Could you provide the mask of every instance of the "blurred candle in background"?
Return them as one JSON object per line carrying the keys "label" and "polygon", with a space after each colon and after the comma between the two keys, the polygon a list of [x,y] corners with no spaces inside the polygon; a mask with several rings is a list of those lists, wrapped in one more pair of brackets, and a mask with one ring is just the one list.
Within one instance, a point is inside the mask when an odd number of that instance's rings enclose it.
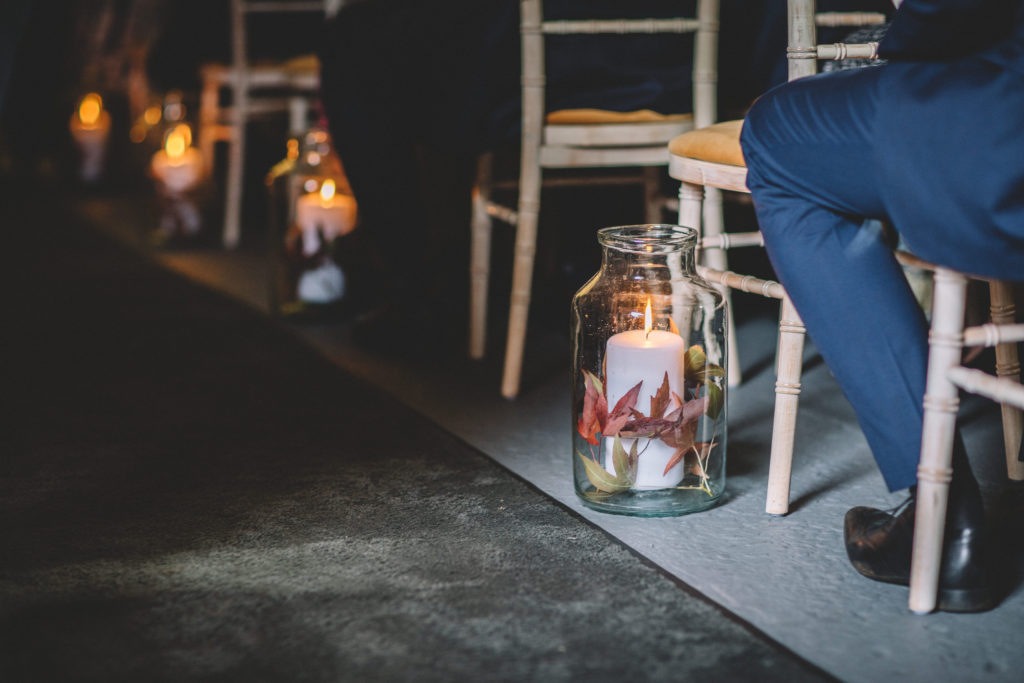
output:
{"label": "blurred candle in background", "polygon": [[81,163],[79,170],[80,178],[87,183],[95,183],[102,177],[106,158],[106,151],[111,125],[110,115],[103,107],[102,97],[96,93],[89,93],[82,98],[76,111],[72,116],[70,122],[70,132],[80,153]]}
{"label": "blurred candle in background", "polygon": [[203,164],[199,151],[191,145],[191,128],[186,124],[178,124],[167,133],[163,149],[154,154],[151,165],[153,175],[164,187],[167,193],[174,195],[186,192],[197,185],[202,175]]}
{"label": "blurred candle in background", "polygon": [[318,192],[310,192],[298,198],[296,209],[296,221],[302,233],[303,253],[308,256],[316,252],[319,247],[319,238],[329,242],[338,236],[346,234],[354,228],[356,217],[356,206],[355,199],[349,195],[337,194],[335,180],[328,179],[323,182]]}

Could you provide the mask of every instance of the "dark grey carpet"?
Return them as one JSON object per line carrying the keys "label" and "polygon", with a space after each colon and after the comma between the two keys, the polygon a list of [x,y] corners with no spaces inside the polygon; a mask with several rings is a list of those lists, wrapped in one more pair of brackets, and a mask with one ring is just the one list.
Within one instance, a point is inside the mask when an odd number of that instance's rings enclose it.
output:
{"label": "dark grey carpet", "polygon": [[825,675],[678,583],[432,423],[335,368],[258,315],[200,289],[97,237],[51,200],[9,193],[0,199],[7,304],[3,384],[5,424],[0,488],[0,681],[589,680],[821,680]]}

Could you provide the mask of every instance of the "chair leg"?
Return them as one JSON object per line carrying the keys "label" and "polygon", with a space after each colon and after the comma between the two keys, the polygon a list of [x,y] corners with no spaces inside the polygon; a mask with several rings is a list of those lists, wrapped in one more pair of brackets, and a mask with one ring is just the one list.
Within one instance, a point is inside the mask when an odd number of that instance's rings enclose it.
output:
{"label": "chair leg", "polygon": [[469,339],[469,356],[474,359],[482,359],[485,353],[487,312],[492,221],[487,209],[490,198],[493,158],[491,153],[481,155],[478,161],[476,185],[472,197],[471,229],[470,294]]}
{"label": "chair leg", "polygon": [[663,167],[646,167],[643,169],[644,177],[644,181],[645,219],[648,224],[660,224],[664,221],[660,187],[661,178],[663,170]]}
{"label": "chair leg", "polygon": [[[706,235],[713,236],[721,234],[724,229],[721,190],[683,182],[680,187],[679,196],[679,225],[696,228],[700,236]],[[728,386],[738,386],[741,381],[741,376],[737,341],[731,301],[731,291],[725,286],[716,286],[726,299],[728,316]],[[701,250],[701,258],[706,265],[717,270],[728,270],[728,264],[725,249],[716,249]]]}
{"label": "chair leg", "polygon": [[779,327],[777,380],[775,387],[776,396],[773,425],[766,507],[766,513],[776,515],[785,515],[789,509],[791,474],[799,396],[801,389],[802,359],[805,337],[805,328],[796,310],[787,295],[782,301]]}
{"label": "chair leg", "polygon": [[[703,215],[704,231],[706,235],[721,235],[724,231],[724,222],[722,192],[718,188],[704,187]],[[738,351],[738,346],[730,289],[722,288],[723,295],[726,297],[728,309],[728,340],[729,364],[727,381],[730,386],[738,386],[742,380]],[[716,249],[707,251],[705,257],[707,265],[718,270],[728,270],[727,252],[723,249]]]}
{"label": "chair leg", "polygon": [[289,97],[288,102],[289,121],[288,128],[290,136],[300,136],[305,133],[309,126],[309,111],[310,107],[309,96],[302,94],[294,94]]}
{"label": "chair leg", "polygon": [[533,181],[521,176],[517,227],[516,231],[509,324],[501,394],[506,398],[516,398],[519,390],[531,292],[539,209],[540,181],[539,168],[535,167]]}
{"label": "chair leg", "polygon": [[240,227],[244,176],[244,154],[246,127],[246,106],[248,98],[244,83],[239,83],[234,85],[234,102],[232,127],[228,153],[225,201],[225,221],[223,235],[223,245],[230,250],[236,248],[240,240]]}
{"label": "chair leg", "polygon": [[929,339],[929,353],[924,402],[921,452],[918,470],[918,485],[910,582],[909,609],[920,615],[933,611],[936,605],[944,529],[950,482],[952,478],[951,462],[956,416],[959,404],[958,389],[947,377],[948,370],[960,363],[963,340],[963,329],[967,280],[961,274],[938,268],[935,272],[934,303]]}
{"label": "chair leg", "polygon": [[702,234],[702,211],[704,196],[702,186],[688,183],[681,182],[679,192],[679,198],[678,221],[679,225],[697,230],[699,239]]}
{"label": "chair leg", "polygon": [[[1005,403],[1001,405],[1008,476],[1012,480],[1024,480],[1024,462],[1018,460],[1024,423],[1024,414],[1016,407]],[[1015,305],[1012,286],[1007,283],[992,281],[990,285],[990,305],[991,319],[994,324],[1013,324],[1015,320]],[[1007,378],[1016,383],[1020,383],[1020,366],[1016,343],[1004,343],[996,346],[996,374],[1002,378]]]}
{"label": "chair leg", "polygon": [[217,135],[216,129],[220,119],[219,112],[219,87],[212,77],[204,77],[200,98],[198,141],[199,150],[203,159],[204,168],[207,174],[212,173],[214,161],[214,147]]}

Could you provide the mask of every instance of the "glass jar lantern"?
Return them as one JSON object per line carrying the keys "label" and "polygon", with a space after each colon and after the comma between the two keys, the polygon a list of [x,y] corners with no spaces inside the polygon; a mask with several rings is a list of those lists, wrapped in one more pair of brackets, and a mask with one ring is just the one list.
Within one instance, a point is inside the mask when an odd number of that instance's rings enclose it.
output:
{"label": "glass jar lantern", "polygon": [[302,136],[288,140],[287,156],[273,167],[266,177],[269,201],[269,244],[270,274],[268,296],[270,309],[274,314],[295,315],[316,315],[337,306],[344,295],[345,279],[336,258],[336,239],[354,229],[357,208],[340,161],[333,152],[327,131],[315,127]]}
{"label": "glass jar lantern", "polygon": [[679,515],[709,508],[719,500],[725,489],[727,378],[726,305],[723,295],[696,274],[694,257],[697,235],[693,229],[670,225],[639,225],[607,228],[597,231],[603,254],[601,269],[577,292],[572,303],[573,368],[572,413],[573,474],[576,493],[586,506],[606,512],[642,516]]}

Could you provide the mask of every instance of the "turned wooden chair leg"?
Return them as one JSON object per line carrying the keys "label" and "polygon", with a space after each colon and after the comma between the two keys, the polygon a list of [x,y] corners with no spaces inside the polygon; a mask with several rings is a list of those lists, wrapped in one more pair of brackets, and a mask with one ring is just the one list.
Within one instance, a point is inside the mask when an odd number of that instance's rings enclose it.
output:
{"label": "turned wooden chair leg", "polygon": [[492,220],[486,208],[490,199],[493,158],[489,153],[481,156],[478,162],[476,184],[473,191],[471,221],[470,274],[469,356],[474,359],[482,359],[485,353],[487,305],[491,243]]}
{"label": "turned wooden chair leg", "polygon": [[767,514],[784,515],[789,509],[790,487],[798,405],[801,388],[802,360],[805,337],[805,327],[787,295],[782,301],[777,358],[777,379],[775,387],[776,398],[773,424],[766,506]]}
{"label": "turned wooden chair leg", "polygon": [[200,99],[198,138],[198,145],[206,172],[210,174],[214,164],[214,147],[217,137],[217,128],[220,122],[219,109],[219,87],[213,78],[204,75]]}
{"label": "turned wooden chair leg", "polygon": [[664,222],[663,211],[663,204],[661,198],[660,186],[663,169],[659,167],[646,167],[643,169],[644,177],[644,181],[645,219],[648,224],[660,224]]}
{"label": "turned wooden chair leg", "polygon": [[679,199],[678,220],[679,225],[695,229],[698,234],[698,250],[699,248],[699,240],[702,234],[702,209],[704,196],[702,186],[681,182],[678,195]]}
{"label": "turned wooden chair leg", "polygon": [[[697,229],[699,237],[720,235],[723,231],[723,225],[721,191],[714,188],[684,182],[680,184],[679,197],[679,224],[686,227]],[[741,381],[737,339],[735,328],[731,298],[731,291],[727,287],[716,285],[727,301],[728,359],[728,382],[730,386],[737,386]],[[709,249],[700,251],[700,258],[705,265],[716,270],[724,271],[728,269],[727,257],[724,249]]]}
{"label": "turned wooden chair leg", "polygon": [[295,94],[288,98],[288,116],[289,136],[300,136],[305,133],[309,126],[309,117],[310,103],[307,95]]}
{"label": "turned wooden chair leg", "polygon": [[233,249],[237,246],[240,240],[242,202],[244,175],[246,120],[246,114],[248,95],[244,80],[244,74],[239,74],[238,78],[240,82],[235,84],[233,96],[234,103],[228,151],[225,198],[225,221],[223,235],[223,243],[226,248]]}
{"label": "turned wooden chair leg", "polygon": [[501,393],[506,398],[515,398],[519,391],[530,302],[538,220],[540,187],[539,168],[535,182],[520,181],[520,197],[516,232],[509,323],[505,361]]}
{"label": "turned wooden chair leg", "polygon": [[[1001,406],[1008,477],[1013,480],[1024,480],[1024,463],[1018,459],[1024,425],[1024,415],[1020,409],[1004,402]],[[995,324],[1013,324],[1015,320],[1015,305],[1012,284],[992,281],[990,287],[991,321]],[[1020,383],[1020,366],[1016,342],[998,344],[995,348],[996,360],[996,375]]]}
{"label": "turned wooden chair leg", "polygon": [[939,268],[935,272],[934,304],[929,340],[929,353],[924,402],[921,455],[918,470],[918,483],[910,583],[909,608],[919,615],[933,611],[936,605],[943,539],[950,481],[952,477],[952,454],[956,417],[959,404],[958,388],[947,377],[948,370],[959,365],[961,359],[967,280],[961,274]]}
{"label": "turned wooden chair leg", "polygon": [[[704,234],[711,236],[719,235],[724,232],[724,221],[722,191],[714,187],[706,186],[704,190],[703,216]],[[731,297],[731,290],[723,287],[723,293],[726,298],[728,315],[728,349],[729,357],[728,376],[727,380],[730,386],[737,386],[742,383],[737,341]],[[728,270],[728,257],[725,249],[708,250],[705,264],[718,270]]]}

